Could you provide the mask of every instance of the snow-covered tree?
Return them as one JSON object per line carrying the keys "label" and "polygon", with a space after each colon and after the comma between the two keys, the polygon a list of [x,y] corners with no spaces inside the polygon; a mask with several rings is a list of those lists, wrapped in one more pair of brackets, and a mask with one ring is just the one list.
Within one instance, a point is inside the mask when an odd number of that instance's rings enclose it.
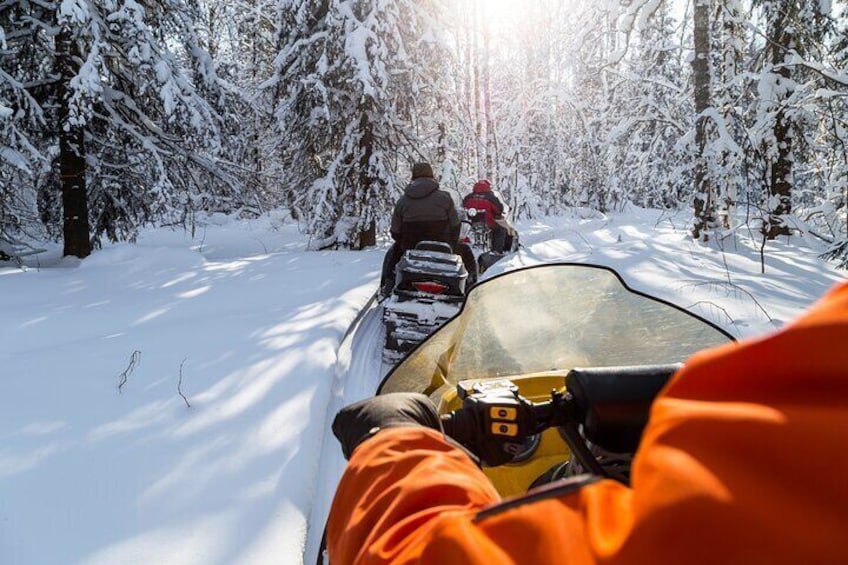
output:
{"label": "snow-covered tree", "polygon": [[213,61],[200,44],[194,26],[197,6],[180,0],[138,3],[132,0],[100,2],[76,0],[81,10],[60,13],[76,26],[86,50],[86,58],[74,87],[79,116],[85,116],[91,140],[89,150],[97,156],[92,172],[92,199],[95,236],[105,232],[110,238],[130,237],[139,224],[154,217],[183,222],[197,209],[236,209],[240,204],[240,183],[227,157],[223,140],[227,117],[217,110],[226,107],[227,92],[217,77]]}
{"label": "snow-covered tree", "polygon": [[282,199],[279,189],[280,176],[276,146],[272,145],[269,131],[273,123],[274,89],[264,88],[263,82],[274,73],[274,60],[279,37],[277,11],[278,0],[199,0],[197,28],[201,44],[214,60],[218,80],[224,83],[227,94],[226,105],[217,105],[219,113],[231,115],[231,119],[226,120],[225,140],[229,158],[240,166],[235,171],[246,185],[244,200],[256,202],[262,207],[279,205]]}
{"label": "snow-covered tree", "polygon": [[694,189],[694,223],[692,232],[694,239],[707,238],[708,230],[714,220],[713,190],[708,171],[707,158],[707,144],[710,124],[708,112],[711,108],[711,86],[710,55],[711,51],[710,30],[710,0],[695,0],[693,14],[694,55],[692,61],[694,88],[694,108],[696,116],[695,137],[695,155],[693,175]]}
{"label": "snow-covered tree", "polygon": [[51,5],[27,0],[8,0],[0,7],[0,238],[15,240],[26,233],[35,238],[43,237],[39,219],[37,181],[49,175],[52,149],[48,140],[55,137],[52,130],[50,104],[56,80],[51,71],[53,46],[52,29],[53,12]]}
{"label": "snow-covered tree", "polygon": [[715,179],[716,207],[722,229],[735,227],[737,206],[740,196],[746,185],[746,159],[747,133],[742,109],[745,95],[745,77],[743,65],[746,48],[745,25],[749,14],[741,0],[730,0],[714,4],[712,44],[711,49],[714,54],[713,95],[717,130],[720,134],[712,147],[710,163],[710,175]]}
{"label": "snow-covered tree", "polygon": [[[111,239],[132,238],[139,225],[152,219],[182,221],[196,209],[220,207],[231,209],[237,205],[241,183],[227,159],[222,133],[227,117],[218,112],[228,95],[216,75],[213,61],[201,46],[193,26],[197,18],[197,5],[180,0],[65,0],[55,3],[27,0],[17,0],[10,11],[4,10],[4,29],[10,25],[17,30],[15,53],[27,52],[27,66],[19,59],[11,73],[4,68],[11,58],[3,54],[5,93],[16,98],[11,121],[4,121],[4,131],[20,145],[22,137],[14,131],[15,124],[27,119],[41,127],[38,150],[41,163],[53,162],[46,175],[43,165],[37,172],[28,162],[25,168],[37,191],[42,219],[52,224],[62,208],[66,254],[84,256],[103,234]],[[33,45],[22,45],[19,38],[34,37]],[[54,195],[61,186],[62,205]]]}
{"label": "snow-covered tree", "polygon": [[799,103],[805,96],[804,65],[800,63],[819,45],[831,27],[829,2],[790,0],[756,0],[753,4],[761,10],[761,18],[765,20],[763,55],[757,68],[757,118],[753,128],[765,161],[767,194],[763,232],[769,240],[790,233],[791,226],[788,220],[793,208],[793,188],[797,183],[796,176],[802,132],[814,124],[817,119],[809,106]]}
{"label": "snow-covered tree", "polygon": [[473,73],[483,76],[481,92],[490,92],[481,102],[473,95],[469,104],[474,110],[467,113],[474,121],[474,145],[468,144],[475,155],[472,164],[476,163],[478,154],[492,162],[479,171],[472,166],[474,176],[489,176],[506,199],[515,217],[529,217],[548,212],[562,203],[567,196],[561,193],[553,194],[551,188],[563,187],[567,167],[566,160],[572,140],[563,134],[567,120],[574,112],[564,101],[563,75],[568,73],[564,53],[569,47],[551,48],[568,33],[560,26],[568,15],[562,3],[543,0],[531,5],[515,5],[515,10],[523,15],[522,23],[509,34],[503,31],[486,41],[478,40],[478,48],[486,51],[485,72]]}
{"label": "snow-covered tree", "polygon": [[679,57],[680,49],[676,26],[669,6],[660,5],[638,22],[638,26],[631,35],[630,56],[619,72],[627,81],[619,88],[621,120],[610,130],[609,143],[615,147],[619,158],[616,163],[617,173],[627,200],[644,207],[665,208],[677,208],[686,202],[691,191],[691,172],[679,141],[687,133],[691,119],[692,106],[687,85],[689,74],[682,72]]}
{"label": "snow-covered tree", "polygon": [[271,84],[279,90],[276,141],[281,152],[285,182],[295,209],[306,219],[316,247],[335,245],[357,248],[374,243],[377,221],[387,217],[396,194],[391,190],[400,184],[399,165],[420,158],[427,132],[415,131],[414,126],[427,122],[416,118],[438,107],[441,94],[433,85],[443,61],[437,26],[442,8],[437,0],[330,0],[323,2],[283,1],[280,8],[282,45],[276,63],[277,72]]}

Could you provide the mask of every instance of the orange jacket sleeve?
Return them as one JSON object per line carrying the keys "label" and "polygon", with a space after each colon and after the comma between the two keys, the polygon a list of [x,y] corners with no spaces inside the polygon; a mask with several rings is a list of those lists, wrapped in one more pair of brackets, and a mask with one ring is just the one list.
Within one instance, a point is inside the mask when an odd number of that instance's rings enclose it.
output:
{"label": "orange jacket sleeve", "polygon": [[842,284],[802,317],[774,335],[703,352],[692,357],[657,399],[633,466],[631,489],[609,480],[579,479],[553,484],[514,500],[500,501],[485,476],[461,451],[448,444],[433,430],[402,428],[384,430],[357,448],[337,490],[328,526],[330,563],[487,563],[848,563],[848,284]]}

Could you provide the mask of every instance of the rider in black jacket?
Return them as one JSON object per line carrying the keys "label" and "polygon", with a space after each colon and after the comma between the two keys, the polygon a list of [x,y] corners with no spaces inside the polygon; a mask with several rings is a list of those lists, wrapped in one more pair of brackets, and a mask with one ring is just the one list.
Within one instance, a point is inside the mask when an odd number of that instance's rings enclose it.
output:
{"label": "rider in black jacket", "polygon": [[391,233],[394,240],[400,243],[402,250],[413,248],[419,242],[425,240],[442,241],[453,245],[458,237],[460,222],[453,199],[447,192],[440,190],[438,182],[434,179],[432,167],[427,163],[416,163],[412,170],[412,180],[406,187],[403,194],[396,204],[392,218]]}
{"label": "rider in black jacket", "polygon": [[460,220],[454,203],[449,193],[441,190],[429,163],[416,163],[412,169],[412,179],[397,202],[393,213],[390,233],[395,242],[387,253],[383,263],[381,283],[381,292],[384,297],[390,293],[394,283],[393,271],[404,250],[415,248],[416,243],[427,240],[445,242],[457,249],[460,226]]}

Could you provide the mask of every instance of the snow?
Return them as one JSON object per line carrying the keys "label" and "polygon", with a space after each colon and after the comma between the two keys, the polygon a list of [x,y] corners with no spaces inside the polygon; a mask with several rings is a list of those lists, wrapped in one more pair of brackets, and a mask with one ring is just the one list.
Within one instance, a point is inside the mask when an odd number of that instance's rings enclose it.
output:
{"label": "snow", "polygon": [[[27,268],[0,267],[0,368],[0,562],[9,565],[149,563],[165,564],[314,563],[324,519],[344,460],[328,429],[335,411],[344,404],[372,394],[382,375],[379,307],[370,299],[377,287],[384,248],[361,251],[306,251],[307,239],[279,215],[247,222],[217,215],[201,223],[194,236],[161,228],[142,231],[137,244],[109,244],[83,261],[59,258],[59,248],[26,259]],[[584,261],[614,266],[631,286],[693,310],[740,337],[760,334],[784,325],[845,275],[820,260],[799,238],[768,243],[762,275],[757,235],[741,230],[706,247],[692,241],[686,232],[689,218],[633,209],[624,215],[549,217],[517,224],[524,249],[489,272],[547,261]],[[364,306],[369,306],[354,332],[345,333]]]}
{"label": "snow", "polygon": [[[0,159],[1,159],[20,169],[24,170],[28,170],[28,160],[19,152],[7,147],[0,147]],[[2,117],[2,108],[0,108],[0,117]]]}
{"label": "snow", "polygon": [[87,4],[79,0],[62,0],[58,12],[58,21],[64,21],[84,23],[88,20],[90,16]]}

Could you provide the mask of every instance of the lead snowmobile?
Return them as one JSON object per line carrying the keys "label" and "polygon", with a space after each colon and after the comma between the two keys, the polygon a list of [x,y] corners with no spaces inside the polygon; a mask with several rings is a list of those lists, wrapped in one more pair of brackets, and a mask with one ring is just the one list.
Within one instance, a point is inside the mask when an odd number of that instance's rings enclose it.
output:
{"label": "lead snowmobile", "polygon": [[415,248],[404,252],[395,269],[395,282],[392,292],[383,303],[383,320],[385,331],[385,341],[383,353],[383,362],[391,365],[401,359],[458,312],[464,302],[469,275],[460,256],[455,254],[449,244],[435,241],[424,241],[417,244]]}

